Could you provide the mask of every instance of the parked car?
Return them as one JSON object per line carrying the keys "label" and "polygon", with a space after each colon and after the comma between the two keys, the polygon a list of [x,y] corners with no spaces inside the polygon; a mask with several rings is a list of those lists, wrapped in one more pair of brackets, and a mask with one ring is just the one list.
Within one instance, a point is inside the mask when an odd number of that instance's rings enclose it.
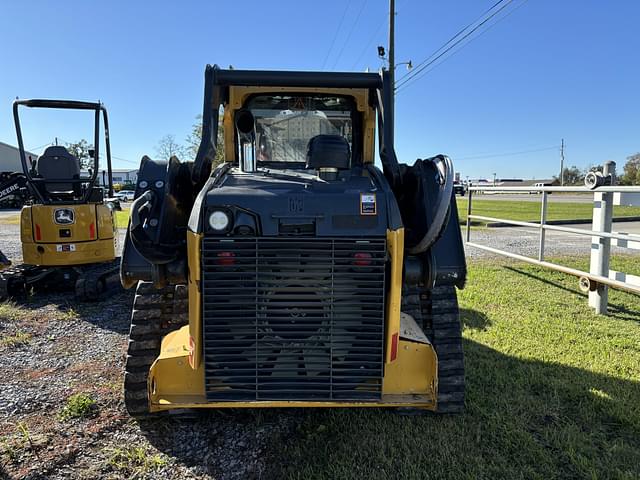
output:
{"label": "parked car", "polygon": [[457,195],[465,196],[466,190],[466,188],[464,184],[459,182],[454,182],[453,189],[454,187],[454,194]]}
{"label": "parked car", "polygon": [[135,192],[130,190],[122,190],[120,191],[115,193],[115,197],[121,200],[126,201],[132,201],[134,198]]}

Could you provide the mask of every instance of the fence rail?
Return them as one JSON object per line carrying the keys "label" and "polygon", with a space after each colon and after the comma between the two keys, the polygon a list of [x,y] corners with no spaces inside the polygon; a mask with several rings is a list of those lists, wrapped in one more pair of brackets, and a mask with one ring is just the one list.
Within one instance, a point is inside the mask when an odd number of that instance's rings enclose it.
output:
{"label": "fence rail", "polygon": [[[613,205],[640,205],[640,186],[615,186],[615,162],[607,162],[604,167],[603,176],[611,185],[593,188],[581,187],[530,186],[525,187],[473,186],[468,187],[468,199],[466,229],[466,245],[486,251],[558,271],[579,277],[581,288],[589,293],[589,304],[600,314],[607,314],[608,286],[640,295],[640,278],[626,273],[609,270],[611,245],[631,249],[640,249],[640,235],[612,231]],[[539,230],[538,259],[476,243],[471,241],[471,225],[473,220],[496,222],[517,227],[534,228]],[[473,214],[473,193],[498,194],[517,192],[529,193],[533,192],[541,193],[540,223],[520,221]],[[581,193],[593,195],[593,218],[591,230],[581,229],[560,225],[547,224],[548,196],[550,192]],[[590,268],[588,272],[550,262],[545,260],[546,231],[561,232],[592,237]]]}

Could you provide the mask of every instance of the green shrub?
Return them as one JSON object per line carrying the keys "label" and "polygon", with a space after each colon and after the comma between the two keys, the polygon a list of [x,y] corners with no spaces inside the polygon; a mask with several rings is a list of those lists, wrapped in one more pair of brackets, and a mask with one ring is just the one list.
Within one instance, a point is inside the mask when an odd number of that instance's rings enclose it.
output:
{"label": "green shrub", "polygon": [[93,416],[97,411],[96,401],[88,395],[83,393],[79,393],[73,395],[68,398],[65,406],[60,414],[60,418],[63,420],[67,420],[73,418],[87,418]]}

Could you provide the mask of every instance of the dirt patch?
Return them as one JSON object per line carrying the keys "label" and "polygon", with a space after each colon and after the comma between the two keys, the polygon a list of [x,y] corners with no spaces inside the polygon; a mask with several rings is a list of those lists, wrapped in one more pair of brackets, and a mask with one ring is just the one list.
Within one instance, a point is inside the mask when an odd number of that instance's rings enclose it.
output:
{"label": "dirt patch", "polygon": [[[12,345],[0,343],[0,354],[3,360],[0,370],[0,478],[51,479],[109,479],[128,478],[163,479],[229,479],[266,478],[270,451],[296,427],[296,414],[285,410],[257,411],[253,410],[211,411],[186,416],[166,415],[143,422],[132,420],[125,411],[122,400],[123,366],[126,350],[132,292],[123,292],[100,304],[71,303],[67,294],[51,294],[32,297],[17,303],[0,303],[0,338],[15,336],[22,331],[30,340]],[[86,395],[94,404],[86,417],[70,418],[62,414],[69,399],[79,394]]]}

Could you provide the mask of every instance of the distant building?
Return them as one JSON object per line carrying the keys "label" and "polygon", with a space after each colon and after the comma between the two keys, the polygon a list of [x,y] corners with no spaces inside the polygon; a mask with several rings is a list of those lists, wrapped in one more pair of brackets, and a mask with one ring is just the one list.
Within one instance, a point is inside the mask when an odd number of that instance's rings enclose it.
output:
{"label": "distant building", "polygon": [[[510,178],[498,178],[494,181],[496,186],[509,187],[520,187],[533,186],[537,184],[542,184],[545,186],[555,186],[559,185],[558,179],[533,179],[529,180]],[[469,182],[474,185],[483,186],[493,186],[494,182],[493,179],[470,179]]]}
{"label": "distant building", "polygon": [[[21,172],[22,168],[19,151],[17,147],[1,142],[0,143],[0,172]],[[31,152],[26,152],[27,156],[31,156],[34,161],[39,156]]]}
{"label": "distant building", "polygon": [[500,186],[521,186],[525,187],[530,186],[534,186],[538,184],[542,184],[544,186],[555,186],[560,184],[556,179],[533,179],[531,180],[521,180],[515,181],[511,180],[507,181],[501,181]]}
{"label": "distant building", "polygon": [[[138,170],[136,169],[112,169],[112,178],[114,184],[136,184],[137,180]],[[98,176],[100,185],[104,184],[103,183],[103,172],[100,172]],[[106,180],[106,170],[104,170],[104,177]]]}

